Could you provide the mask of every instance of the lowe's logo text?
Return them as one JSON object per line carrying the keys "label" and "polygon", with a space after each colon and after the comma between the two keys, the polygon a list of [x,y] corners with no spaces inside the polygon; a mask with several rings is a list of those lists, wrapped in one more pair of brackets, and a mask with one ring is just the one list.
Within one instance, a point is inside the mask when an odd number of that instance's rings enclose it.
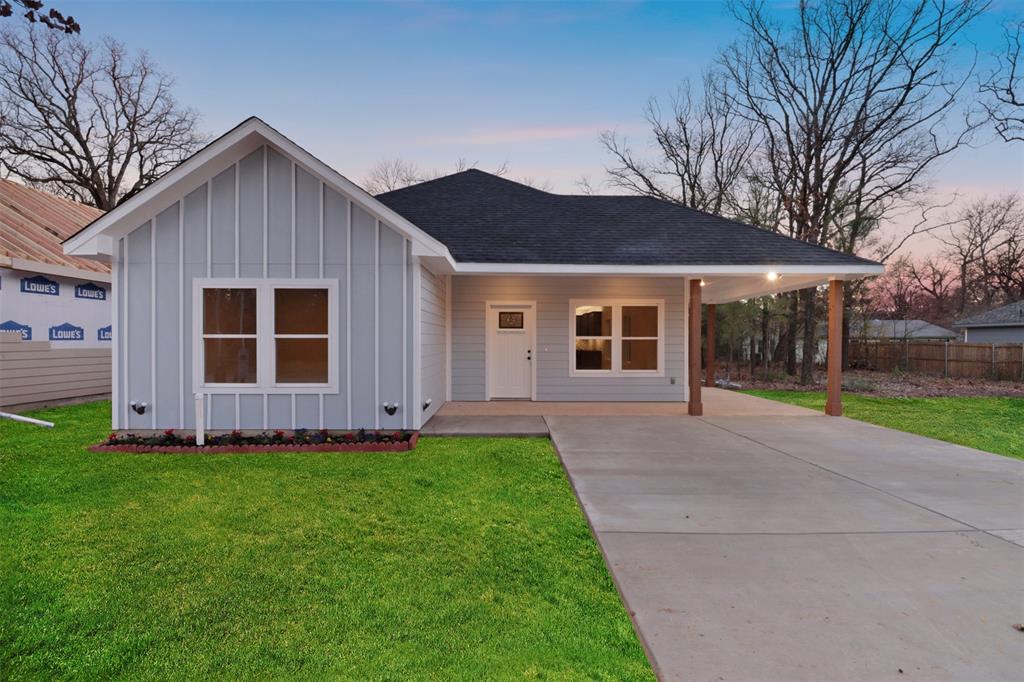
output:
{"label": "lowe's logo text", "polygon": [[97,340],[102,341],[112,341],[112,325],[110,326],[102,327],[97,330]]}
{"label": "lowe's logo text", "polygon": [[19,332],[23,341],[32,341],[32,328],[31,326],[19,323],[13,320],[8,320],[0,324],[0,332]]}
{"label": "lowe's logo text", "polygon": [[49,341],[85,341],[84,328],[75,326],[69,323],[65,323],[49,328]]}
{"label": "lowe's logo text", "polygon": [[21,279],[21,292],[25,293],[42,294],[55,296],[59,296],[59,284],[40,275],[33,277]]}
{"label": "lowe's logo text", "polygon": [[106,300],[106,291],[104,288],[92,283],[87,283],[75,286],[75,298],[97,300]]}

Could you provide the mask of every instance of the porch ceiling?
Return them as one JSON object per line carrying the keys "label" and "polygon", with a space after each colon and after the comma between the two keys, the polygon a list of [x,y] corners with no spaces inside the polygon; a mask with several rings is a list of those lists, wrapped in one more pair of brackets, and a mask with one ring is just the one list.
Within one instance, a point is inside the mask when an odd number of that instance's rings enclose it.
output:
{"label": "porch ceiling", "polygon": [[728,275],[710,275],[702,277],[704,284],[701,294],[702,303],[721,304],[739,300],[811,287],[825,285],[832,279],[859,279],[864,274],[850,275],[801,274],[790,273],[776,274],[773,280],[765,275],[732,276]]}

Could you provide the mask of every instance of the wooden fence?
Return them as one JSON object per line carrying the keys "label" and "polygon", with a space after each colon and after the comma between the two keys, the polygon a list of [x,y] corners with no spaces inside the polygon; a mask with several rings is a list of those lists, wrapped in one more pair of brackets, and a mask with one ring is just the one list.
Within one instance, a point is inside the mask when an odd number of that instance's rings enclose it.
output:
{"label": "wooden fence", "polygon": [[1001,345],[997,344],[977,344],[952,342],[890,341],[850,341],[849,352],[849,367],[888,372],[899,370],[957,378],[983,378],[1024,381],[1024,344]]}
{"label": "wooden fence", "polygon": [[22,341],[19,332],[0,333],[0,407],[8,409],[20,409],[85,397],[102,397],[111,393],[111,350],[102,348],[53,348],[49,341]]}

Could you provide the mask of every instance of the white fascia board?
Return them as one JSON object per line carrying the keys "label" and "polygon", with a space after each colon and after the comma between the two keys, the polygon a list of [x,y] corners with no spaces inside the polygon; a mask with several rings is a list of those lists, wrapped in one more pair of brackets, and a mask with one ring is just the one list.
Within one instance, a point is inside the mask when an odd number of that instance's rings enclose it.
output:
{"label": "white fascia board", "polygon": [[[88,243],[99,235],[117,238],[134,229],[177,201],[180,197],[209,180],[212,175],[223,170],[218,163],[215,170],[209,167],[211,163],[233,152],[241,158],[241,151],[248,153],[260,146],[260,140],[252,133],[257,132],[256,119],[250,119],[216,140],[170,171],[144,190],[95,220],[85,229],[68,239],[64,244],[65,254],[88,256],[96,247]],[[178,185],[186,182],[189,188],[183,192],[177,192]],[[245,142],[245,150],[238,150],[234,148]]]}
{"label": "white fascia board", "polygon": [[[123,236],[171,205],[181,197],[203,184],[225,168],[267,143],[322,179],[328,186],[350,197],[352,201],[410,239],[417,255],[436,256],[454,263],[446,246],[376,199],[371,195],[258,118],[252,117],[217,139],[164,175],[145,190],[94,221],[85,229],[65,242],[63,251],[70,255],[92,256],[103,255],[101,242],[91,242],[96,236],[104,235],[112,246],[112,238]],[[184,192],[178,188],[185,184]]]}
{"label": "white fascia board", "polygon": [[877,264],[812,265],[788,265],[784,264],[762,265],[644,265],[489,263],[455,262],[455,274],[462,274],[614,275],[681,276],[702,276],[719,275],[746,276],[765,275],[771,271],[781,275],[816,275],[833,279],[856,279],[861,277],[882,274],[885,265]]}

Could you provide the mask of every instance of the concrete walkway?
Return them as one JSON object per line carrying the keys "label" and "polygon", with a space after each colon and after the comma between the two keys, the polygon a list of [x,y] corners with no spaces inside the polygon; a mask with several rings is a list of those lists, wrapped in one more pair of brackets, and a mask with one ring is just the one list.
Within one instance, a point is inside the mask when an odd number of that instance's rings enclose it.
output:
{"label": "concrete walkway", "polygon": [[[668,416],[687,417],[687,402],[554,402],[511,400],[494,401],[451,401],[444,404],[422,429],[423,435],[446,436],[548,436],[549,432],[545,418],[557,416]],[[805,408],[716,388],[704,388],[704,414],[711,416],[813,416],[819,413]]]}
{"label": "concrete walkway", "polygon": [[759,415],[750,404],[744,416],[660,417],[547,416],[552,437],[658,674],[669,680],[1019,680],[1024,669],[1024,634],[1011,627],[1024,620],[1024,462],[849,420],[808,415]]}

